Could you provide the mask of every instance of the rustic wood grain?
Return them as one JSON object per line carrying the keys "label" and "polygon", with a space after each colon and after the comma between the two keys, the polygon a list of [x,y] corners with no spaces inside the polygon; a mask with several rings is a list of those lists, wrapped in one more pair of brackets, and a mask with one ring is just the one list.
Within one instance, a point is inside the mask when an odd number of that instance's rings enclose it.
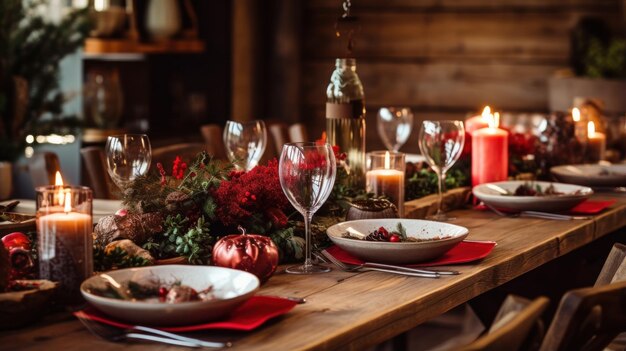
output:
{"label": "rustic wood grain", "polygon": [[600,286],[622,281],[626,280],[626,246],[618,243],[613,246],[594,285],[595,286]]}
{"label": "rustic wood grain", "polygon": [[[293,311],[278,320],[249,333],[204,332],[197,335],[213,339],[226,338],[235,342],[234,350],[302,350],[309,349],[358,350],[388,339],[533,269],[626,225],[626,197],[619,197],[613,206],[591,220],[579,221],[553,221],[541,219],[499,217],[487,211],[461,210],[451,212],[457,219],[456,224],[468,227],[470,231],[469,240],[495,240],[499,244],[490,255],[481,262],[454,266],[462,274],[437,280],[395,276],[379,272],[347,273],[335,270],[328,274],[309,276],[286,275],[282,268],[259,292],[265,295],[298,296],[307,297],[307,303],[296,307]],[[81,350],[89,349],[114,350],[126,349],[145,350],[166,350],[170,348],[148,344],[133,345],[108,343],[91,336],[74,319],[55,323],[43,323],[15,332],[0,332],[0,348],[13,350],[54,349]]]}

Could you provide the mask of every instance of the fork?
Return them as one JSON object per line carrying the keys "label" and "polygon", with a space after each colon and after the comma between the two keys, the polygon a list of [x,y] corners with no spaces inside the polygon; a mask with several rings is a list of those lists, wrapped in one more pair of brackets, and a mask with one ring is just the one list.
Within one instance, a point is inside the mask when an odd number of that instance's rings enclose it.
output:
{"label": "fork", "polygon": [[[457,271],[434,270],[414,268],[402,266],[386,264],[370,262],[365,262],[360,265],[353,265],[350,267],[373,268],[383,268],[404,271],[408,272],[429,274],[450,275],[457,275],[461,273]],[[317,255],[317,257],[322,259],[324,258]],[[324,250],[328,254],[332,256],[333,255]]]}
{"label": "fork", "polygon": [[592,218],[588,216],[576,216],[557,214],[544,212],[532,211],[521,211],[517,213],[505,213],[492,206],[485,203],[485,206],[492,210],[496,214],[503,217],[531,217],[547,219],[560,220],[587,220]]}
{"label": "fork", "polygon": [[[91,333],[100,337],[106,340],[115,342],[124,341],[128,339],[135,339],[144,340],[194,348],[216,348],[231,347],[232,343],[210,342],[187,337],[144,326],[133,326],[126,330],[104,324],[90,319],[76,313],[76,316],[81,322]],[[145,334],[136,332],[152,333],[156,335]]]}
{"label": "fork", "polygon": [[[366,266],[364,264],[358,265],[347,265],[337,259],[325,250],[321,250],[321,254],[333,264],[339,268],[344,271],[351,272],[365,270],[369,270],[378,271],[402,275],[419,277],[432,278],[439,278],[440,274],[436,272],[421,273],[413,271],[394,269],[380,268],[376,267]],[[394,266],[394,268],[400,268],[395,266]]]}

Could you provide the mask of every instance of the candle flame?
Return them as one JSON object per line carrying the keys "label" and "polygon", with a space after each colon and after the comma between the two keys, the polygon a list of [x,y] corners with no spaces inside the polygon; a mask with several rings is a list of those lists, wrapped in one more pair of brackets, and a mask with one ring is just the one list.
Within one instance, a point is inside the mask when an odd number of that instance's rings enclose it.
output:
{"label": "candle flame", "polygon": [[588,135],[589,137],[593,137],[595,134],[595,125],[593,121],[589,121],[587,127],[588,125]]}
{"label": "candle flame", "polygon": [[491,110],[489,106],[485,106],[485,107],[482,112],[482,117],[484,121],[488,122],[491,118],[492,114],[491,115]]}
{"label": "candle flame", "polygon": [[62,177],[60,171],[57,171],[55,177],[55,185],[58,186],[62,186],[64,185]]}
{"label": "candle flame", "polygon": [[389,151],[386,151],[385,155],[384,166],[385,169],[390,169],[390,155]]}
{"label": "candle flame", "polygon": [[493,116],[493,128],[498,128],[499,126],[500,120],[500,116],[499,112],[495,112]]}
{"label": "candle flame", "polygon": [[65,194],[65,199],[64,212],[67,213],[71,212],[71,195],[69,192]]}
{"label": "candle flame", "polygon": [[581,117],[580,110],[576,107],[572,109],[572,117],[574,122],[579,122]]}

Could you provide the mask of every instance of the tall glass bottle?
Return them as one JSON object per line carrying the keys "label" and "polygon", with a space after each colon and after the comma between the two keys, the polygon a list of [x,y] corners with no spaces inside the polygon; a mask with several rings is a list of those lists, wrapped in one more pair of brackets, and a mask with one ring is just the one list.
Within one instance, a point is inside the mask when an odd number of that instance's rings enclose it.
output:
{"label": "tall glass bottle", "polygon": [[356,61],[352,58],[336,59],[336,66],[331,76],[329,85],[327,89],[326,118],[326,130],[328,143],[339,146],[341,152],[345,152],[347,156],[346,160],[349,167],[348,185],[365,188],[365,140],[366,130],[364,96],[363,87],[356,71]]}

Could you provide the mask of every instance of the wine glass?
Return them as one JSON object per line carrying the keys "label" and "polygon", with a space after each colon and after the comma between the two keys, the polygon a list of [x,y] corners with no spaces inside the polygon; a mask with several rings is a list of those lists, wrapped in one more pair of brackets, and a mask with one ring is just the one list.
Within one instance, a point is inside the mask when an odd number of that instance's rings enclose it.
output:
{"label": "wine glass", "polygon": [[384,107],[379,110],[377,118],[377,126],[378,132],[383,142],[389,151],[397,152],[408,139],[411,133],[414,115],[410,109],[405,107]]}
{"label": "wine glass", "polygon": [[228,120],[226,124],[223,135],[224,142],[228,158],[240,169],[250,170],[258,164],[265,150],[267,142],[267,133],[265,123],[260,120],[256,120],[248,122],[239,122]]}
{"label": "wine glass", "polygon": [[149,169],[151,161],[151,146],[148,136],[144,134],[126,134],[122,135],[109,136],[105,146],[107,169],[110,176],[115,183],[122,191],[136,178],[146,174]]}
{"label": "wine glass", "polygon": [[459,158],[463,149],[465,138],[465,134],[463,122],[454,120],[432,121],[423,121],[419,136],[419,147],[422,154],[432,169],[438,175],[438,187],[439,201],[437,213],[426,218],[439,221],[445,221],[452,220],[442,211],[443,193],[443,184],[446,172]]}
{"label": "wine glass", "polygon": [[290,202],[304,217],[305,229],[305,247],[306,257],[303,265],[289,267],[286,271],[293,274],[308,274],[328,272],[330,268],[313,264],[311,257],[311,236],[310,223],[314,214],[325,202],[333,189],[336,173],[336,161],[332,148],[328,143],[322,144],[308,142],[286,143],[282,149],[279,164],[279,176],[282,189]]}

